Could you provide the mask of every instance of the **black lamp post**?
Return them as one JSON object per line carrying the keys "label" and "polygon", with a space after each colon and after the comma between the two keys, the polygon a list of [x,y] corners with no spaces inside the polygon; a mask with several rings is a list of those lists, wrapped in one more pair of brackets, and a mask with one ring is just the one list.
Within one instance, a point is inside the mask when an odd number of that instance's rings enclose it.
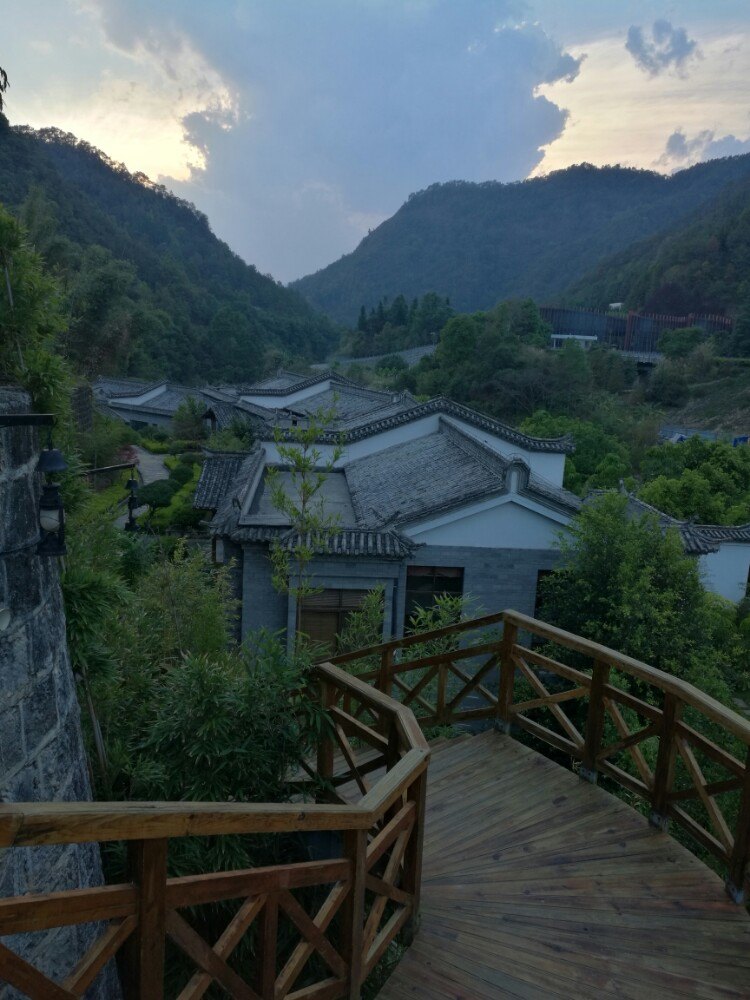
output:
{"label": "black lamp post", "polygon": [[[36,549],[39,555],[53,557],[65,555],[67,551],[65,544],[65,517],[59,484],[47,480],[44,484],[39,506],[39,519],[41,537]],[[37,427],[46,427],[50,429],[46,447],[42,449],[36,469],[47,477],[51,474],[65,471],[68,467],[60,450],[52,446],[51,429],[56,422],[53,414],[14,413],[12,414],[0,414],[0,428]]]}
{"label": "black lamp post", "polygon": [[126,488],[128,491],[128,517],[124,530],[133,532],[138,530],[138,526],[134,516],[134,512],[138,505],[137,496],[137,492],[139,484],[135,476],[131,476],[126,483]]}
{"label": "black lamp post", "polygon": [[[44,485],[39,507],[39,516],[41,536],[37,549],[39,555],[54,557],[63,556],[68,552],[65,543],[65,516],[59,484],[47,479]],[[53,446],[50,434],[46,447],[42,451],[36,468],[46,476],[65,471],[68,467],[61,452]]]}

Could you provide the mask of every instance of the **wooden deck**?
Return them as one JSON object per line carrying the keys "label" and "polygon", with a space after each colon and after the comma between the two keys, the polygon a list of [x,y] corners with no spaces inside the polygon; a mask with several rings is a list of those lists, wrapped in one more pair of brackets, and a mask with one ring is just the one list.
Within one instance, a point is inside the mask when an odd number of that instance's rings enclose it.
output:
{"label": "wooden deck", "polygon": [[492,732],[438,746],[430,764],[422,896],[422,924],[415,941],[379,995],[384,1000],[424,997],[432,1000],[517,997],[750,998],[750,919],[746,910],[726,899],[720,879],[669,836],[651,829],[643,817],[619,800],[505,736]]}

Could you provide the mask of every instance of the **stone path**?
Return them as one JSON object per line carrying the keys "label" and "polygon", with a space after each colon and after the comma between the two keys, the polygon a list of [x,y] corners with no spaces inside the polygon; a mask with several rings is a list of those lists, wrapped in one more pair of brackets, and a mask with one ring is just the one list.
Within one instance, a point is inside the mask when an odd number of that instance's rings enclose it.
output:
{"label": "stone path", "polygon": [[[152,453],[138,446],[134,446],[139,471],[142,478],[142,485],[147,485],[155,481],[168,479],[169,473],[164,463],[164,456]],[[115,522],[118,527],[123,528],[128,520],[127,510]],[[147,508],[142,506],[134,509],[134,513],[136,517],[145,512]]]}

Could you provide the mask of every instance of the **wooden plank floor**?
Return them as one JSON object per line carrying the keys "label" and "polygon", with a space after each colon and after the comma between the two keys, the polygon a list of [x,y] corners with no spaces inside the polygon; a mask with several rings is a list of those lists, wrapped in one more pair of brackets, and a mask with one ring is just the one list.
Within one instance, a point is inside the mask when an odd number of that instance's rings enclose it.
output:
{"label": "wooden plank floor", "polygon": [[651,829],[645,819],[619,800],[505,736],[492,732],[438,747],[430,764],[421,928],[413,944],[380,993],[382,1000],[413,998],[602,998],[750,998],[750,916],[726,898],[719,878],[667,835]]}

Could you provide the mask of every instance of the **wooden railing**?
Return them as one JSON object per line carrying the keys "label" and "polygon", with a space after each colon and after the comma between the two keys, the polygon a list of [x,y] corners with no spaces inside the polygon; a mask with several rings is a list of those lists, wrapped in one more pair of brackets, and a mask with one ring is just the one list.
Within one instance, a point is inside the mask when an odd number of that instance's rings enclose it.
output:
{"label": "wooden railing", "polygon": [[[413,709],[423,727],[493,718],[505,732],[523,731],[572,760],[583,778],[596,782],[600,775],[646,805],[651,823],[666,829],[670,820],[684,828],[692,842],[716,858],[725,875],[728,892],[738,902],[747,901],[750,860],[750,722],[691,685],[621,653],[510,610],[420,635],[415,635],[336,657],[332,662],[361,673],[357,675]],[[560,662],[561,650],[576,664]],[[503,622],[502,636],[491,634]]]}
{"label": "wooden railing", "polygon": [[[164,992],[165,950],[167,939],[188,958],[196,970],[179,994],[180,1000],[196,1000],[215,982],[231,997],[270,1000],[323,1000],[359,997],[361,985],[399,932],[412,930],[418,920],[428,747],[411,710],[333,665],[321,664],[315,672],[332,724],[318,750],[318,768],[305,766],[333,803],[242,804],[238,803],[16,803],[0,807],[0,848],[121,840],[127,843],[129,880],[121,885],[0,899],[0,937],[93,922],[102,924],[99,938],[62,982],[55,982],[0,942],[0,978],[34,998],[81,998],[107,963],[116,955],[126,997],[159,1000]],[[177,878],[166,877],[169,838],[306,832],[327,831],[341,840],[331,858],[243,871],[224,871]],[[218,940],[207,943],[181,911],[233,900],[239,904]],[[247,932],[254,934],[255,963],[251,973],[240,974],[229,958]],[[355,789],[354,802],[341,797],[348,784]],[[284,925],[286,948],[279,946],[281,921]],[[360,746],[371,748],[363,764]],[[354,752],[351,737],[360,744]]]}
{"label": "wooden railing", "polygon": [[[120,885],[0,900],[0,937],[92,922],[102,925],[100,938],[61,983],[55,983],[0,942],[0,977],[35,998],[80,998],[111,958],[117,956],[126,996],[158,1000],[163,996],[166,941],[184,953],[196,970],[179,994],[180,1000],[202,997],[214,982],[232,997],[301,1000],[359,996],[360,987],[399,932],[413,930],[418,921],[428,747],[420,728],[490,719],[507,732],[523,732],[574,761],[583,778],[611,782],[646,804],[652,823],[664,827],[672,819],[724,867],[730,894],[739,902],[746,898],[750,850],[750,723],[690,685],[620,653],[510,610],[340,656],[316,668],[316,680],[331,723],[318,748],[317,762],[303,765],[327,801],[306,804],[146,803],[15,804],[0,806],[0,848],[87,842],[126,841],[130,879]],[[223,871],[177,878],[166,877],[169,838],[326,831],[338,838],[330,858],[244,871]],[[199,936],[190,920],[197,907],[237,900],[227,926],[213,943]],[[251,972],[232,965],[231,954],[248,932],[253,935],[255,960]],[[286,948],[279,947],[283,922]]]}

